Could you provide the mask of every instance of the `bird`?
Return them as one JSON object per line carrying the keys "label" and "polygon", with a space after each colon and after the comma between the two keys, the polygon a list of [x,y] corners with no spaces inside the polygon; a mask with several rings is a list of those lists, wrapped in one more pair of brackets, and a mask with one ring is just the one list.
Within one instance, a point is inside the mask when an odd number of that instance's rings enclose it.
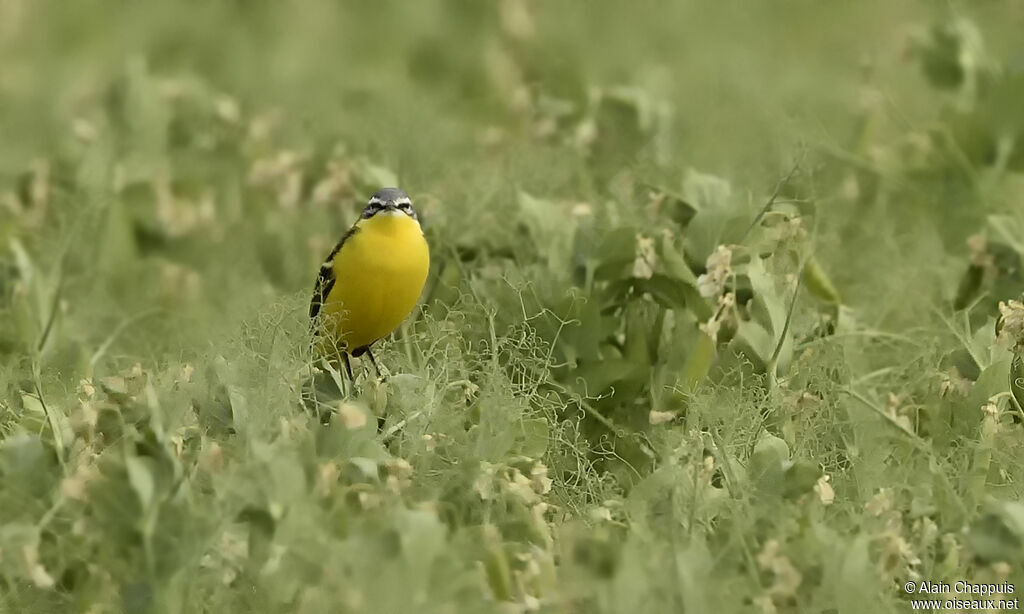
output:
{"label": "bird", "polygon": [[355,383],[349,358],[367,355],[380,378],[380,369],[370,349],[373,344],[392,333],[410,314],[418,302],[426,281],[430,265],[429,247],[411,200],[402,189],[387,187],[374,193],[353,226],[343,235],[321,265],[314,289],[309,312],[315,335],[315,351],[327,360],[342,360],[350,382]]}

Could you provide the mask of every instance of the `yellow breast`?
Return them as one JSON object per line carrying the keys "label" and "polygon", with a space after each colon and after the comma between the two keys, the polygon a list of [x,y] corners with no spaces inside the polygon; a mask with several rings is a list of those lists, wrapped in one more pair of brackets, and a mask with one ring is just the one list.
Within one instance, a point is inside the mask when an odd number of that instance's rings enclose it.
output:
{"label": "yellow breast", "polygon": [[418,222],[407,215],[397,211],[393,213],[382,213],[357,223],[356,230],[345,242],[333,260],[335,282],[322,307],[328,332],[333,329],[337,346],[351,352],[366,347],[393,332],[412,311],[423,289],[429,268],[429,249]]}

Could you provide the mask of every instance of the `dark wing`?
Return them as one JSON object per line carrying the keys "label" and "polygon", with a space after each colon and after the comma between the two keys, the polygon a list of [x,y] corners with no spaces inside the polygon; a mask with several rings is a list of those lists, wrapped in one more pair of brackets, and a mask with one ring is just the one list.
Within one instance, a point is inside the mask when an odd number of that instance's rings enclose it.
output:
{"label": "dark wing", "polygon": [[336,280],[333,270],[333,264],[330,260],[321,265],[318,278],[315,285],[309,312],[311,319],[315,319],[319,313],[322,306],[334,285]]}
{"label": "dark wing", "polygon": [[353,226],[341,239],[321,266],[318,277],[315,284],[309,312],[311,319],[315,319],[319,313],[336,281],[333,265],[335,257],[346,241],[358,231],[357,227]]}

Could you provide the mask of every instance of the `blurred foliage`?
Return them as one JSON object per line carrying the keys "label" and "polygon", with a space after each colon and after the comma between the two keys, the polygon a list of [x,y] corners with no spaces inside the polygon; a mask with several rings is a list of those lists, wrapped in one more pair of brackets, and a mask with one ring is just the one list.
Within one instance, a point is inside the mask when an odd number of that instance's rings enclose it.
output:
{"label": "blurred foliage", "polygon": [[[1024,583],[1021,440],[1024,417],[1024,212],[1024,81],[1019,34],[1024,17],[1011,1],[960,7],[872,2],[842,5],[545,4],[533,1],[384,3],[67,3],[0,1],[0,547],[0,612],[508,612],[905,611],[909,580]],[[340,395],[340,374],[312,367],[306,313],[316,267],[376,188],[397,183],[413,195],[431,245],[433,269],[421,306],[378,354],[392,376],[376,382],[361,363],[356,393]]]}

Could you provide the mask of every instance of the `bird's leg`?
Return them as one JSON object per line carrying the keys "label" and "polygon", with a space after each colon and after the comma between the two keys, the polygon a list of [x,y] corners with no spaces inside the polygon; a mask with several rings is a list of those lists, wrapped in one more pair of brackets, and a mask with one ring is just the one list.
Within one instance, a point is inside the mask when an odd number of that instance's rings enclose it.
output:
{"label": "bird's leg", "polygon": [[352,369],[350,363],[349,357],[347,352],[343,352],[342,356],[344,364],[349,380],[351,388],[351,391],[354,391],[355,385],[355,380]]}
{"label": "bird's leg", "polygon": [[382,374],[380,369],[373,356],[369,348],[366,348],[365,353],[368,357],[376,372],[379,379],[382,381],[386,378]]}
{"label": "bird's leg", "polygon": [[[365,347],[364,354],[368,357],[376,372],[378,377],[378,383],[382,383],[385,379],[380,370],[380,369],[368,347]],[[386,422],[386,417],[380,414],[377,419],[378,432],[382,433]]]}

